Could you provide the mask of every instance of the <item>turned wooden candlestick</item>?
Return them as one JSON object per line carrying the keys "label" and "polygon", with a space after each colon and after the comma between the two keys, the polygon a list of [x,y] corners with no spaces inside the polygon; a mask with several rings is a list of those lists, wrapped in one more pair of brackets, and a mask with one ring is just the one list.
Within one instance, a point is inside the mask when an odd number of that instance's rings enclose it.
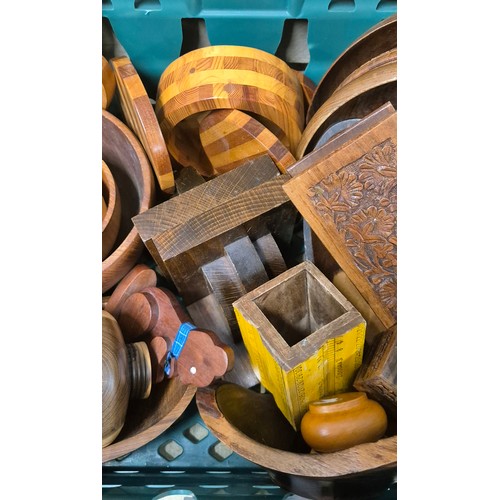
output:
{"label": "turned wooden candlestick", "polygon": [[115,318],[109,312],[102,310],[102,447],[107,446],[115,440],[124,425],[129,399],[145,399],[150,396],[152,382],[151,361],[148,348],[145,342],[140,342],[129,344],[125,344],[120,328]]}

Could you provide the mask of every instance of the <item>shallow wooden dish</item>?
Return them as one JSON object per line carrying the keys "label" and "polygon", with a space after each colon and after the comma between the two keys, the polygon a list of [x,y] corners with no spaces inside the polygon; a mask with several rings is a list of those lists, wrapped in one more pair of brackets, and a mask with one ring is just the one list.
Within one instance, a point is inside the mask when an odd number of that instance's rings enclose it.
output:
{"label": "shallow wooden dish", "polygon": [[116,241],[109,255],[102,263],[102,294],[112,287],[135,265],[144,249],[142,241],[131,220],[132,217],[149,209],[154,204],[154,182],[152,170],[145,152],[138,140],[126,125],[106,110],[102,110],[102,160],[106,162],[120,191],[121,203],[121,214],[120,227]]}
{"label": "shallow wooden dish", "polygon": [[108,255],[116,240],[119,231],[121,215],[121,204],[119,191],[114,180],[113,176],[106,163],[102,160],[102,175],[103,191],[102,195],[103,201],[103,212],[106,204],[106,210],[102,220],[102,260],[104,260]]}
{"label": "shallow wooden dish", "polygon": [[281,486],[299,495],[314,499],[332,498],[343,491],[352,495],[359,488],[368,486],[374,491],[386,488],[395,481],[397,457],[397,437],[395,433],[395,422],[391,422],[386,437],[375,442],[359,445],[339,452],[319,454],[310,452],[299,434],[295,434],[277,408],[270,394],[263,394],[232,384],[218,382],[208,387],[198,389],[196,396],[197,405],[202,419],[216,437],[239,455],[267,469],[272,479]]}
{"label": "shallow wooden dish", "polygon": [[130,401],[123,429],[113,443],[102,449],[102,462],[106,462],[117,458],[135,450],[152,440],[171,426],[180,416],[188,406],[197,391],[195,386],[181,384],[177,377],[170,379],[164,379],[161,383],[153,385],[151,393],[148,399]]}

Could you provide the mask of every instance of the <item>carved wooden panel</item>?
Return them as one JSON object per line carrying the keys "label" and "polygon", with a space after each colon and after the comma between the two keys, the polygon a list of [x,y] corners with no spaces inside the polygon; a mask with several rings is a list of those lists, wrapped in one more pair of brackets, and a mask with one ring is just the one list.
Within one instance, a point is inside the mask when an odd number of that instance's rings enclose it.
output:
{"label": "carved wooden panel", "polygon": [[396,224],[397,209],[396,202],[396,166],[397,162],[396,113],[393,107],[389,104],[371,116],[368,128],[360,122],[362,133],[355,138],[342,143],[331,141],[312,153],[296,164],[295,170],[300,173],[284,186],[285,191],[336,261],[349,277],[372,308],[387,329],[396,322],[396,259],[397,247]]}

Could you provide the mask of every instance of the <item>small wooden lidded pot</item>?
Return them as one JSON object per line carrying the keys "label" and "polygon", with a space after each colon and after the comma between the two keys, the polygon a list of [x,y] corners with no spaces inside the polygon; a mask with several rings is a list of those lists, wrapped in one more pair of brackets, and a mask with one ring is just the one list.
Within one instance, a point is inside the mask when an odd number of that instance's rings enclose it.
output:
{"label": "small wooden lidded pot", "polygon": [[366,392],[351,392],[323,398],[309,405],[309,410],[304,416],[301,422],[301,432],[304,439],[316,452],[333,452],[343,450],[359,444],[376,441],[383,436],[387,428],[387,415],[380,404],[367,398]]}

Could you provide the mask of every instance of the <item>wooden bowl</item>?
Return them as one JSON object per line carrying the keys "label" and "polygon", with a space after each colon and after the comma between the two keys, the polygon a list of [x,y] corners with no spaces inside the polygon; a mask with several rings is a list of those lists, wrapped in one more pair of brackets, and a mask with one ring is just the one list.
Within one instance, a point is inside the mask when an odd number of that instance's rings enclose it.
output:
{"label": "wooden bowl", "polygon": [[335,498],[343,492],[350,494],[349,498],[355,498],[354,493],[361,488],[369,487],[373,492],[385,489],[395,481],[397,453],[397,437],[395,433],[395,422],[391,422],[387,436],[375,442],[358,445],[351,448],[333,453],[311,453],[301,436],[293,430],[277,407],[271,394],[261,394],[234,384],[218,382],[208,387],[198,389],[196,396],[197,405],[202,419],[215,436],[232,450],[248,460],[265,468],[276,483],[295,494],[314,499]]}
{"label": "wooden bowl", "polygon": [[367,63],[371,60],[384,52],[389,51],[397,47],[397,15],[395,14],[383,20],[368,30],[359,37],[341,53],[326,72],[318,84],[310,102],[307,114],[306,123],[308,123],[321,106],[351,73]]}
{"label": "wooden bowl", "polygon": [[121,205],[121,214],[120,227],[115,244],[107,258],[102,263],[102,293],[106,292],[130,271],[137,262],[145,248],[140,237],[131,220],[132,217],[149,209],[154,204],[154,180],[152,171],[149,161],[143,148],[135,136],[125,124],[106,110],[102,110],[102,159],[109,167],[120,193]]}
{"label": "wooden bowl", "polygon": [[211,46],[192,51],[180,57],[170,64],[163,73],[159,81],[156,106],[155,110],[163,133],[166,138],[169,151],[182,166],[194,166],[203,176],[210,172],[210,166],[205,163],[202,155],[192,152],[190,156],[182,156],[181,143],[191,143],[191,148],[197,151],[201,149],[198,138],[186,137],[188,131],[196,131],[199,119],[208,111],[220,109],[236,109],[250,113],[272,131],[283,144],[293,153],[300,139],[305,119],[303,91],[296,73],[285,63],[275,56],[254,48],[237,46]]}
{"label": "wooden bowl", "polygon": [[188,406],[197,391],[195,386],[181,384],[177,377],[170,379],[165,378],[161,383],[153,385],[150,396],[146,399],[130,401],[127,412],[124,426],[114,442],[102,449],[102,463],[120,457],[137,449],[155,438],[171,426],[180,416]]}
{"label": "wooden bowl", "polygon": [[106,205],[106,211],[102,221],[102,261],[106,258],[114,245],[119,231],[121,215],[121,204],[119,191],[114,180],[113,176],[106,163],[102,160],[102,188],[103,210]]}

